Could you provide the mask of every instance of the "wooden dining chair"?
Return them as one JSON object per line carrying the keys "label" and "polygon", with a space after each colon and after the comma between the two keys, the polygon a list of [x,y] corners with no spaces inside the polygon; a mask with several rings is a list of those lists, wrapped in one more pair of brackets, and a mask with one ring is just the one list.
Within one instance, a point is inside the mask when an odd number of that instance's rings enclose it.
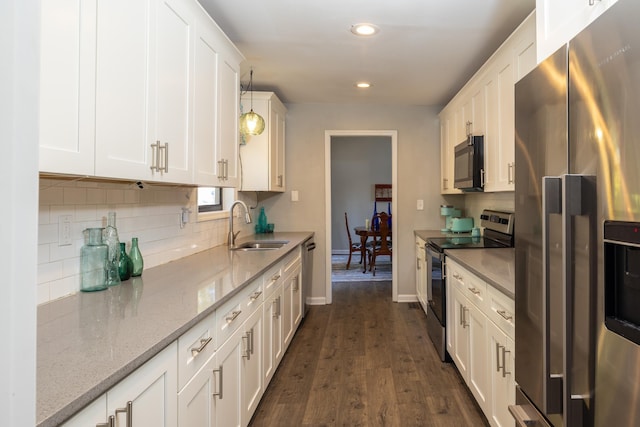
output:
{"label": "wooden dining chair", "polygon": [[[346,270],[348,270],[350,266],[352,255],[352,253],[356,252],[360,253],[361,257],[359,262],[361,265],[363,260],[362,255],[363,255],[361,242],[359,241],[354,242],[352,239],[349,225],[348,220],[347,212],[345,212],[345,223],[348,237],[349,245],[349,255],[348,260],[346,266]],[[369,246],[365,247],[365,251],[370,261],[371,259],[371,252]]]}
{"label": "wooden dining chair", "polygon": [[379,233],[374,234],[370,260],[370,271],[373,271],[373,275],[375,276],[375,269],[376,259],[378,256],[387,255],[390,257],[390,261],[392,261],[392,244],[389,227],[389,215],[383,211],[373,217],[378,221],[372,221],[372,228],[374,223],[377,223],[379,228]]}

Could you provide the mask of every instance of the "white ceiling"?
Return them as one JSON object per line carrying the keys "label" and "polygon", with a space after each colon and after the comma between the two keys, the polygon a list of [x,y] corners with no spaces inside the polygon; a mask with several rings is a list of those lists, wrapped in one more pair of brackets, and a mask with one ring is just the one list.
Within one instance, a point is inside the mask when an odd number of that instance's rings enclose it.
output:
{"label": "white ceiling", "polygon": [[[445,105],[452,97],[535,7],[535,0],[304,0],[200,0],[202,5],[246,57],[241,69],[243,85],[248,84],[250,67],[254,69],[253,90],[272,90],[286,103],[358,103],[403,105]],[[367,21],[378,26],[381,32],[370,38],[355,37],[350,31],[352,24]],[[370,81],[374,86],[368,90],[356,89],[355,82],[363,80]]]}

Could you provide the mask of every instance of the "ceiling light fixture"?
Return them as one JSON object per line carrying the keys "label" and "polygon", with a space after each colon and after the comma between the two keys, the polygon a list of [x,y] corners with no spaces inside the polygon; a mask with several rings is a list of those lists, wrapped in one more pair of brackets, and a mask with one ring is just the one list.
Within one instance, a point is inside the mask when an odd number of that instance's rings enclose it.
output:
{"label": "ceiling light fixture", "polygon": [[356,87],[361,88],[370,88],[372,86],[371,83],[365,82],[358,82],[357,84],[356,82]]}
{"label": "ceiling light fixture", "polygon": [[263,118],[258,114],[253,111],[252,97],[253,90],[252,85],[253,71],[251,68],[250,73],[250,80],[248,88],[248,91],[250,91],[250,95],[251,105],[250,112],[242,114],[239,119],[240,129],[241,134],[246,135],[260,135],[264,130],[265,126],[265,122]]}
{"label": "ceiling light fixture", "polygon": [[367,23],[358,23],[360,24],[355,24],[351,26],[351,31],[354,35],[361,36],[373,36],[379,32],[379,28],[373,24]]}

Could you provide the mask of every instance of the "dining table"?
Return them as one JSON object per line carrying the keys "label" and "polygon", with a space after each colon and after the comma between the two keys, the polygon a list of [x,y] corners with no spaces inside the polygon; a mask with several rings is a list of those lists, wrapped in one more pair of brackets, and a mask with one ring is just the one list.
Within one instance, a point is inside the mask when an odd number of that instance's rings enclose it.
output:
{"label": "dining table", "polygon": [[[380,230],[375,230],[370,227],[361,226],[357,226],[353,228],[356,235],[360,236],[361,244],[361,254],[363,261],[363,273],[366,273],[367,266],[366,247],[366,243],[369,237],[380,237],[381,235]],[[391,237],[393,232],[389,228],[388,232],[388,236]]]}

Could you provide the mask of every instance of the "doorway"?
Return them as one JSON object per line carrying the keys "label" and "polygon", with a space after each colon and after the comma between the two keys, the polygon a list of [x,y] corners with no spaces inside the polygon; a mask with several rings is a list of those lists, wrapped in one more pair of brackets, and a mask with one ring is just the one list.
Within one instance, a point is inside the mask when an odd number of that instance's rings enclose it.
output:
{"label": "doorway", "polygon": [[[326,247],[326,301],[329,305],[332,300],[332,283],[331,278],[332,268],[331,261],[334,239],[347,238],[345,234],[344,213],[343,207],[334,213],[332,205],[344,204],[344,194],[336,194],[335,198],[332,189],[332,173],[334,166],[332,160],[332,145],[354,142],[351,151],[357,145],[363,160],[367,155],[366,147],[363,149],[363,141],[370,140],[372,147],[386,144],[390,144],[390,179],[392,186],[392,199],[397,201],[397,131],[334,131],[325,131],[325,185],[326,191],[325,195]],[[347,213],[349,213],[350,228],[360,225],[364,225],[364,219],[373,216],[373,202],[372,198],[373,182],[367,182],[367,179],[362,179],[359,184],[347,185],[351,187],[361,186],[356,191],[361,192],[363,185],[365,194],[361,196],[355,196],[357,207]],[[392,269],[392,300],[397,303],[397,269]],[[363,165],[353,164],[354,173],[370,174],[366,171],[362,171]],[[360,258],[358,254],[354,254],[351,268],[357,269]],[[396,218],[397,207],[391,202],[391,214]],[[392,233],[397,236],[397,223],[392,220]],[[384,204],[377,207],[386,212],[388,207]],[[337,162],[336,167],[344,168]],[[352,238],[357,238],[352,232]],[[360,198],[363,202],[357,202]],[[362,280],[368,280],[364,276]],[[374,172],[371,176],[375,176]]]}

